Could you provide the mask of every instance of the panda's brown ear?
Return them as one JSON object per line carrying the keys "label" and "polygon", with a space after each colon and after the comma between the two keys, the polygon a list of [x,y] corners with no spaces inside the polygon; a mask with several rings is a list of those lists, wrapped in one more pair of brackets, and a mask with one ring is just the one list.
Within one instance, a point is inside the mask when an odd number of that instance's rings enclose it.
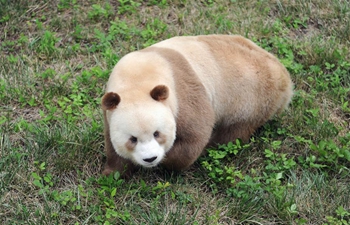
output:
{"label": "panda's brown ear", "polygon": [[116,108],[120,101],[120,96],[116,93],[113,92],[109,92],[105,94],[102,99],[102,109],[105,110],[112,110]]}
{"label": "panda's brown ear", "polygon": [[167,99],[169,95],[169,91],[167,86],[163,85],[159,85],[155,87],[154,87],[150,93],[151,96],[154,100],[159,101],[163,101]]}

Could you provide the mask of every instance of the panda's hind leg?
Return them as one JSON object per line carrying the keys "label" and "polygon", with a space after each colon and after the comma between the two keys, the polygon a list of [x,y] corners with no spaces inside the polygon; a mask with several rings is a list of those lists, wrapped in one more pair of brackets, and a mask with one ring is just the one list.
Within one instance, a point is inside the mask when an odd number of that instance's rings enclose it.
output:
{"label": "panda's hind leg", "polygon": [[241,139],[244,143],[248,143],[251,136],[259,126],[249,123],[241,122],[240,122],[228,125],[220,125],[214,128],[211,139],[208,146],[215,146],[218,144],[226,144],[230,142],[235,142],[236,139]]}

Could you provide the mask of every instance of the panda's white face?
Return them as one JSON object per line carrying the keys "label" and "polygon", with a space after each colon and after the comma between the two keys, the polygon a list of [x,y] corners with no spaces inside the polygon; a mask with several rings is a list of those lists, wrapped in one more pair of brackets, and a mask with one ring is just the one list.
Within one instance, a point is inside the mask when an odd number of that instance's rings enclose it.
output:
{"label": "panda's white face", "polygon": [[165,154],[169,151],[173,144],[175,139],[176,127],[175,119],[170,109],[160,102],[154,101],[146,103],[137,103],[124,105],[122,100],[117,108],[107,112],[107,116],[109,125],[111,141],[116,153],[123,157],[132,161],[136,164],[146,167],[153,167],[158,165],[164,158]]}

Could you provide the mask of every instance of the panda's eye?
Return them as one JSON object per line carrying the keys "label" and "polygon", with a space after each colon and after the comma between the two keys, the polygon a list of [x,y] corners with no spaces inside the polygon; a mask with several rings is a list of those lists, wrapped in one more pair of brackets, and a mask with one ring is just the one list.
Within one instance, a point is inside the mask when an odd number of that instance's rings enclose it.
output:
{"label": "panda's eye", "polygon": [[155,132],[153,133],[155,134],[153,134],[155,138],[158,138],[159,136],[159,132],[157,131]]}
{"label": "panda's eye", "polygon": [[137,142],[137,138],[133,136],[132,137],[131,136],[129,140],[134,144],[138,143]]}

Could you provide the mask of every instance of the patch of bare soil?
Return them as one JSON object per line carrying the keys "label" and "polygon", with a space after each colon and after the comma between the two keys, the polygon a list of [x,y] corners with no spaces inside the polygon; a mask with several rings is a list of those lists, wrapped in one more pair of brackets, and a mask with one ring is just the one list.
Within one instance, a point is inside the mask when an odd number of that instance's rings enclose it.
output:
{"label": "patch of bare soil", "polygon": [[27,108],[19,108],[15,107],[11,110],[13,110],[13,112],[12,116],[14,119],[21,118],[27,121],[28,122],[33,122],[37,120],[41,119],[40,113],[40,109],[35,107]]}

